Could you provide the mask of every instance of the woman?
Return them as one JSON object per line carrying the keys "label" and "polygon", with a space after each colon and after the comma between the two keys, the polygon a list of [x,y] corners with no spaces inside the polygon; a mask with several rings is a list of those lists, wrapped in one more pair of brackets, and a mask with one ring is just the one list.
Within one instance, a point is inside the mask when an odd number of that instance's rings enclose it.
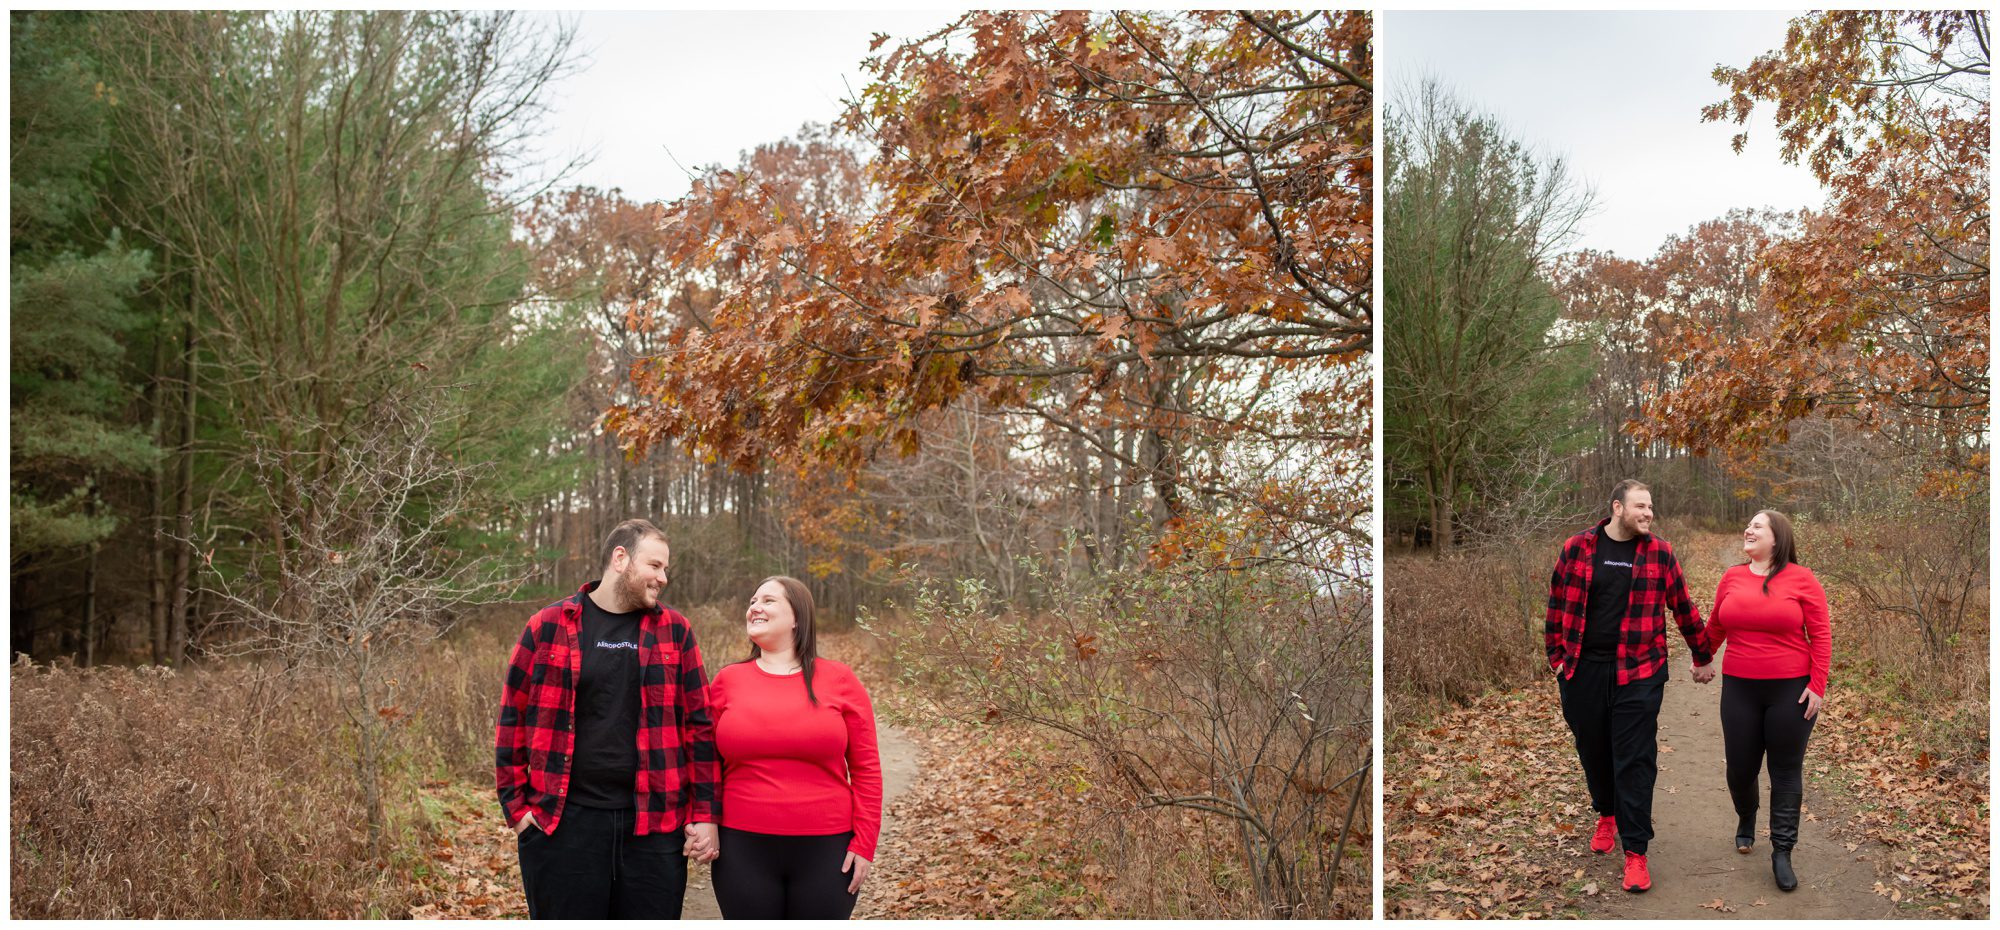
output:
{"label": "woman", "polygon": [[1759,767],[1767,758],[1772,786],[1769,818],[1774,879],[1781,890],[1794,891],[1798,882],[1789,856],[1797,840],[1803,785],[1802,770],[1807,741],[1825,697],[1830,663],[1830,621],[1826,594],[1812,571],[1798,564],[1790,520],[1774,510],[1756,513],[1743,535],[1743,551],[1749,562],[1728,569],[1720,582],[1708,630],[1711,652],[1727,644],[1720,712],[1725,743],[1726,779],[1739,820],[1736,838],[1737,852],[1747,854],[1753,848]]}
{"label": "woman", "polygon": [[751,640],[750,658],[723,668],[710,685],[717,749],[722,761],[722,806],[718,852],[711,873],[722,917],[848,919],[870,868],[879,829],[883,786],[872,708],[867,692],[847,665],[816,657],[813,600],[804,583],[786,576],[762,581],[745,612],[746,629]]}

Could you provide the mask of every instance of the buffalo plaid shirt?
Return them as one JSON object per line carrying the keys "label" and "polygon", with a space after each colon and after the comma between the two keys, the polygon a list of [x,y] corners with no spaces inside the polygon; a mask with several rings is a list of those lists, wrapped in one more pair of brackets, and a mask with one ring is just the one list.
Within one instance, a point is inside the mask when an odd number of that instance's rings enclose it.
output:
{"label": "buffalo plaid shirt", "polygon": [[[720,769],[702,661],[688,620],[671,609],[656,607],[640,619],[641,714],[637,738],[639,766],[635,776],[635,835],[672,831],[690,822],[720,822]],[[500,803],[510,826],[532,811],[541,829],[553,833],[562,817],[574,747],[575,696],[581,661],[579,642],[583,598],[601,582],[590,582],[575,595],[537,611],[511,654],[496,731],[496,782]]]}
{"label": "buffalo plaid shirt", "polygon": [[[1712,658],[1701,616],[1686,592],[1683,574],[1668,542],[1656,536],[1644,533],[1637,538],[1630,596],[1617,643],[1617,683],[1621,685],[1651,677],[1666,664],[1667,642],[1664,611],[1671,608],[1697,665],[1706,665]],[[1581,651],[1598,533],[1595,528],[1570,537],[1564,545],[1552,575],[1545,624],[1545,642],[1550,666],[1563,679],[1573,676]],[[1608,518],[1597,524],[1599,529],[1609,524]]]}

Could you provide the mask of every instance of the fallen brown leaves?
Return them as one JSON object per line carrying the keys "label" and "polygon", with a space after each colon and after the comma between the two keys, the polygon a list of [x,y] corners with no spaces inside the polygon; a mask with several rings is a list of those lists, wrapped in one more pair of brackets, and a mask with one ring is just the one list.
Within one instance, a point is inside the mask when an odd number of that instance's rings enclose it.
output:
{"label": "fallen brown leaves", "polygon": [[1816,758],[1826,760],[1825,784],[1847,796],[1854,815],[1832,824],[1851,852],[1862,841],[1875,841],[1890,848],[1890,873],[1874,886],[1877,894],[1899,903],[1906,902],[1934,916],[1984,918],[1990,910],[1990,823],[1989,818],[1990,770],[1985,746],[1965,747],[1960,758],[1942,766],[1929,752],[1919,749],[1908,717],[1923,710],[1860,688],[1838,690],[1813,735],[1808,765]]}
{"label": "fallen brown leaves", "polygon": [[1033,760],[1047,751],[1032,735],[1007,728],[946,726],[907,729],[923,753],[922,774],[889,808],[893,822],[878,849],[877,870],[853,915],[857,919],[1075,918],[1107,915],[1101,891],[1110,871],[1099,865],[1081,861],[1071,840],[1085,813],[1073,791],[1053,785]]}
{"label": "fallen brown leaves", "polygon": [[[1577,904],[1576,895],[1596,894],[1594,887],[1580,884],[1583,874],[1570,860],[1585,853],[1588,837],[1576,827],[1591,818],[1567,754],[1573,751],[1552,685],[1545,689],[1493,694],[1437,718],[1433,726],[1407,737],[1406,744],[1384,755],[1384,905],[1389,919],[1516,917],[1568,914]],[[1536,837],[1526,844],[1511,838]]]}
{"label": "fallen brown leaves", "polygon": [[407,914],[412,919],[480,919],[525,918],[528,910],[519,877],[515,837],[501,821],[491,790],[462,783],[429,783],[424,786],[424,804],[431,817],[433,832],[423,853],[424,859],[412,876],[419,902]]}

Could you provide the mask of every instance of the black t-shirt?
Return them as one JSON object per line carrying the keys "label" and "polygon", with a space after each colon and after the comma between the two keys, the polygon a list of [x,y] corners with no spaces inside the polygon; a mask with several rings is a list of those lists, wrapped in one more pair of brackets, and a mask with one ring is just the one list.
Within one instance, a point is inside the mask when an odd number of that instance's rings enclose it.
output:
{"label": "black t-shirt", "polygon": [[1581,659],[1589,661],[1611,661],[1615,659],[1624,620],[1628,611],[1638,537],[1633,537],[1622,542],[1612,539],[1600,526],[1592,566],[1592,575],[1586,602],[1586,623],[1582,642]]}
{"label": "black t-shirt", "polygon": [[614,614],[606,612],[587,595],[583,599],[580,637],[581,665],[576,694],[576,738],[567,802],[605,810],[634,808],[638,764],[637,737],[640,715],[639,629],[643,611]]}

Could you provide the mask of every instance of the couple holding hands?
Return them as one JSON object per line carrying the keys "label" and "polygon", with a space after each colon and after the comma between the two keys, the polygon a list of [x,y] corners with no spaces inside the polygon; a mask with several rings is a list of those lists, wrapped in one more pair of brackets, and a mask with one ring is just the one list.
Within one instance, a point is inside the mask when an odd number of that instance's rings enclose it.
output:
{"label": "couple holding hands", "polygon": [[515,833],[530,918],[679,918],[690,859],[711,862],[715,896],[724,918],[848,918],[870,868],[880,824],[883,784],[870,697],[849,667],[816,655],[813,600],[806,586],[791,577],[771,577],[759,585],[744,611],[749,656],[708,677],[687,618],[660,603],[671,554],[666,537],[647,520],[627,520],[603,544],[603,577],[534,615],[511,653],[496,730],[496,781],[501,808]]}
{"label": "couple holding hands", "polygon": [[1646,485],[1627,479],[1613,490],[1610,518],[1566,541],[1552,576],[1545,625],[1547,657],[1558,678],[1562,711],[1574,738],[1597,821],[1590,849],[1604,854],[1620,843],[1625,851],[1623,889],[1637,894],[1652,887],[1647,855],[1657,760],[1656,728],[1667,675],[1665,611],[1671,610],[1692,653],[1693,678],[1701,684],[1713,680],[1712,656],[1727,643],[1720,708],[1725,754],[1726,781],[1738,818],[1734,846],[1745,855],[1754,848],[1760,769],[1768,761],[1771,785],[1769,820],[1773,878],[1780,890],[1793,891],[1798,883],[1790,856],[1798,836],[1806,745],[1826,694],[1831,651],[1829,611],[1825,592],[1812,571],[1798,564],[1791,522],[1776,511],[1759,511],[1742,533],[1745,562],[1727,569],[1718,587],[1707,625],[1688,596],[1680,567],[1666,541],[1651,535],[1652,501]]}

